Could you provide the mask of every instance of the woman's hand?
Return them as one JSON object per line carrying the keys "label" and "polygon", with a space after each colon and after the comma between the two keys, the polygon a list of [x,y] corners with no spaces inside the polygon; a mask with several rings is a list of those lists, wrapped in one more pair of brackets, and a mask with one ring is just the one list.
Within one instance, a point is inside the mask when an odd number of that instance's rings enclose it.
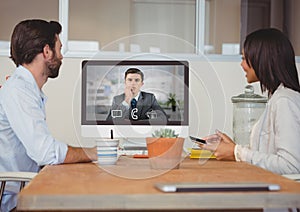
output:
{"label": "woman's hand", "polygon": [[219,131],[217,131],[216,134],[204,138],[207,142],[207,144],[199,144],[199,146],[203,149],[209,150],[214,152],[214,156],[215,155],[217,160],[235,160],[234,152],[235,144],[230,137],[229,138],[226,134]]}

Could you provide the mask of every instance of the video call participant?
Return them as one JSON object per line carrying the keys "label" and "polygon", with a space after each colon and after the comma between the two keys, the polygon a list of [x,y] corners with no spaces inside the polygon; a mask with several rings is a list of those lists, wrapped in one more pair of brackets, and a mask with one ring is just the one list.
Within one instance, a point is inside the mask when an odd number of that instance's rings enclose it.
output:
{"label": "video call participant", "polygon": [[144,76],[143,72],[136,68],[129,68],[125,73],[125,88],[124,93],[114,97],[109,115],[108,114],[107,120],[131,120],[135,121],[142,120],[149,120],[158,121],[161,123],[167,123],[167,115],[158,103],[154,95],[154,94],[142,91],[141,92],[141,88],[144,84]]}
{"label": "video call participant", "polygon": [[[46,97],[42,90],[42,88],[49,78],[56,78],[59,73],[59,69],[62,63],[61,44],[59,37],[61,30],[61,25],[57,22],[52,21],[48,22],[43,20],[25,20],[15,26],[11,39],[11,58],[17,67],[13,74],[5,83],[0,90],[0,172],[17,172],[21,171],[34,172],[38,172],[41,166],[53,164],[84,162],[89,162],[93,160],[97,160],[96,148],[88,148],[72,147],[63,142],[59,141],[52,136],[47,126],[45,108]],[[10,211],[16,207],[17,195],[20,185],[12,182],[6,184],[0,212],[1,211]]]}

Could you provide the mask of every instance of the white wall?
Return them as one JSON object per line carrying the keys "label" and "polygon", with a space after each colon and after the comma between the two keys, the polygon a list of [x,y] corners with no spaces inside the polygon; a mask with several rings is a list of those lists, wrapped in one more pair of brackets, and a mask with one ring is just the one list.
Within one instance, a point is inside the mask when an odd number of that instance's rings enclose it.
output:
{"label": "white wall", "polygon": [[[232,136],[232,108],[231,97],[242,93],[245,85],[247,85],[245,75],[240,66],[240,62],[204,62],[193,59],[190,63],[190,119],[190,133],[194,135],[203,136],[214,133],[215,129],[222,130]],[[47,120],[50,130],[55,137],[60,140],[69,144],[78,146],[82,145],[87,146],[93,145],[93,140],[80,137],[80,83],[81,63],[82,59],[64,58],[62,66],[60,70],[60,76],[56,79],[49,79],[43,90],[48,97],[47,106]],[[7,57],[0,57],[0,84],[4,83],[6,75],[10,75],[14,71],[15,67],[12,61]],[[259,83],[254,83],[255,92],[261,95]],[[298,63],[298,71],[300,64]]]}
{"label": "white wall", "polygon": [[[209,63],[193,59],[190,63],[190,117],[190,132],[194,135],[204,136],[213,132],[217,129],[223,130],[230,135],[232,134],[232,108],[231,97],[241,93],[246,84],[245,75],[240,66],[240,62],[215,62]],[[64,58],[58,79],[49,79],[43,90],[48,97],[47,106],[47,120],[50,130],[56,138],[69,144],[76,145],[92,145],[90,140],[84,139],[80,137],[80,80],[81,63],[82,59]],[[10,59],[6,57],[0,57],[0,84],[3,84],[5,76],[11,74],[15,69],[14,65]],[[260,94],[259,84],[255,84],[255,91]]]}

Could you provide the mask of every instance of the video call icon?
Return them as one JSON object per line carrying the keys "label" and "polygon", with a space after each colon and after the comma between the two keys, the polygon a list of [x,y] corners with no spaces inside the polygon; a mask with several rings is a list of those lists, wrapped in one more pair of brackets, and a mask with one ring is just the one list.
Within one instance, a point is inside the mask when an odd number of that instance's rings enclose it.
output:
{"label": "video call icon", "polygon": [[111,113],[112,118],[115,118],[120,117],[118,118],[122,117],[122,110],[112,110]]}
{"label": "video call icon", "polygon": [[137,120],[138,118],[137,111],[138,113],[138,108],[133,108],[131,111],[131,117],[133,120]]}

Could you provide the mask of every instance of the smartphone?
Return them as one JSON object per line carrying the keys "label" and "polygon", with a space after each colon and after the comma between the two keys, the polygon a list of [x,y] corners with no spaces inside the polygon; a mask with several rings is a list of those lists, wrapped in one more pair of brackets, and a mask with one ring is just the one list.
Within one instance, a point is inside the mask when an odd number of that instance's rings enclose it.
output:
{"label": "smartphone", "polygon": [[206,144],[206,141],[204,139],[196,138],[198,137],[189,136],[190,138],[193,142],[202,144]]}

